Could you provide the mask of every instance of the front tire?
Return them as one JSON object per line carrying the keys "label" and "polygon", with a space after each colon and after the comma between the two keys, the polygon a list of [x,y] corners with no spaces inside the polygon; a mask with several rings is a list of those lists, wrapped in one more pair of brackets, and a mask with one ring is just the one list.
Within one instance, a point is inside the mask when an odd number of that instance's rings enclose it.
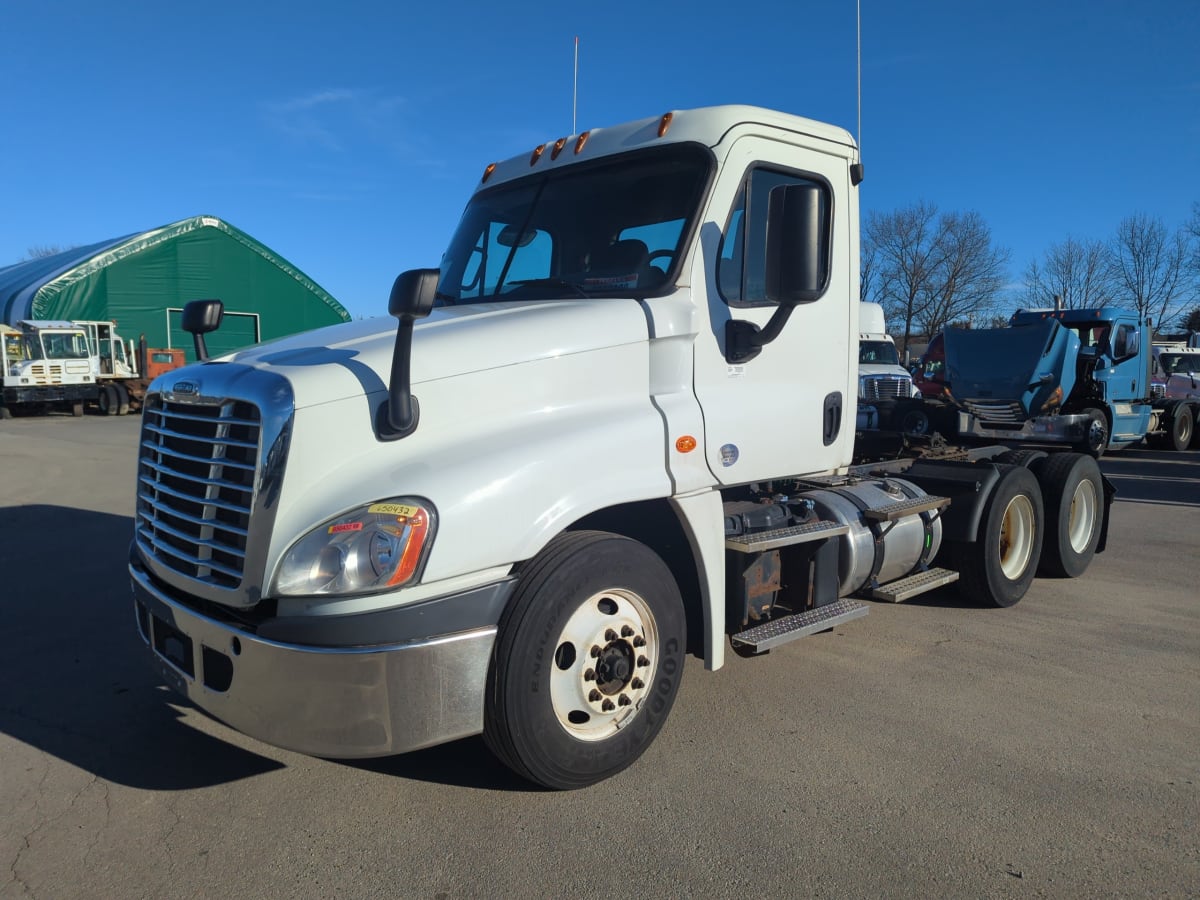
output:
{"label": "front tire", "polygon": [[666,564],[645,545],[616,534],[584,531],[559,535],[526,567],[515,595],[502,617],[490,669],[483,738],[497,757],[521,776],[549,788],[577,789],[613,776],[634,762],[649,746],[667,718],[682,678],[686,645],[686,620],[678,588]]}
{"label": "front tire", "polygon": [[960,572],[959,590],[961,594],[982,604],[1009,607],[1015,605],[1026,593],[1036,573],[1041,554],[1044,525],[1044,505],[1037,479],[1028,469],[1018,466],[1005,471],[983,510],[978,537],[974,542],[956,542],[950,545],[953,566]]}
{"label": "front tire", "polygon": [[1074,448],[1080,452],[1098,459],[1102,456],[1108,444],[1109,434],[1107,419],[1102,410],[1090,408],[1083,411],[1089,418],[1084,438]]}
{"label": "front tire", "polygon": [[1103,525],[1104,509],[1104,493],[1101,472],[1096,460],[1084,454],[1063,453],[1051,455],[1033,466],[1042,490],[1045,506],[1046,528],[1039,573],[1061,577],[1077,577],[1083,574],[1094,556]]}

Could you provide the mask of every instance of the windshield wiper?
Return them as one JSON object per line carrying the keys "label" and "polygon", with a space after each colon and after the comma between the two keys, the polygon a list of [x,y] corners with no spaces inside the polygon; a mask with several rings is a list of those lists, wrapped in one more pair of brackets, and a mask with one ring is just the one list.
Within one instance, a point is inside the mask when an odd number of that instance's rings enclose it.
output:
{"label": "windshield wiper", "polygon": [[591,295],[577,283],[560,277],[547,277],[543,278],[514,280],[508,283],[524,287],[541,287],[564,288],[572,290],[579,298],[590,299]]}

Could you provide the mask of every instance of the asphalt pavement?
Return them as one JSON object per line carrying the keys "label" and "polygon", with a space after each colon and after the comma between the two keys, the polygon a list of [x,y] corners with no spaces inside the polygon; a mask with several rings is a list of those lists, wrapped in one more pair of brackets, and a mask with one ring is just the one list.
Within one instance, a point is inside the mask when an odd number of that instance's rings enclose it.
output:
{"label": "asphalt pavement", "polygon": [[495,762],[478,737],[390,759],[351,763],[310,758],[261,744],[205,716],[161,685],[135,633],[125,563],[132,529],[138,417],[53,416],[0,423],[0,898],[252,897],[1111,897],[1200,897],[1200,454],[1124,450],[1101,463],[1118,490],[1107,549],[1079,580],[1040,579],[1013,609],[979,609],[946,589],[899,606],[873,602],[869,616],[752,659],[733,657],[715,674],[690,660],[673,714],[653,746],[633,768],[592,788],[564,794],[533,789]]}

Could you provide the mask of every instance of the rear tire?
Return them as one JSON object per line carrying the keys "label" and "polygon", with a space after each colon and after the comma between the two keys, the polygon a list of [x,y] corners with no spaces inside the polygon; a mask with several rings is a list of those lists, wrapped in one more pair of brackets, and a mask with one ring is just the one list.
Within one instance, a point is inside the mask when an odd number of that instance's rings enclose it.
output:
{"label": "rear tire", "polygon": [[8,420],[12,418],[12,411],[8,407],[4,405],[0,405],[0,420]]}
{"label": "rear tire", "polygon": [[546,787],[564,789],[582,788],[614,775],[633,763],[649,746],[667,718],[682,678],[686,646],[686,620],[679,591],[669,569],[651,549],[626,537],[602,532],[581,531],[559,535],[524,570],[517,592],[502,616],[488,678],[484,723],[484,740],[497,757],[521,776]]}
{"label": "rear tire", "polygon": [[83,401],[73,401],[70,408],[72,416],[77,417],[82,417],[84,413],[84,405]]}
{"label": "rear tire", "polygon": [[1178,451],[1188,450],[1193,438],[1194,422],[1191,409],[1188,405],[1181,403],[1174,407],[1170,428],[1169,439],[1169,448]]}
{"label": "rear tire", "polygon": [[100,386],[97,398],[97,404],[100,412],[107,416],[113,416],[118,414],[119,402],[116,389],[112,384],[105,384]]}
{"label": "rear tire", "polygon": [[130,397],[127,388],[122,384],[118,383],[114,386],[116,391],[118,400],[118,415],[127,415],[130,411]]}
{"label": "rear tire", "polygon": [[1026,593],[1036,573],[1041,553],[1044,527],[1044,509],[1042,495],[1037,478],[1027,469],[1016,466],[1005,471],[986,504],[981,517],[979,534],[974,542],[955,542],[949,545],[952,565],[960,572],[959,593],[984,605],[1008,607],[1016,604]]}
{"label": "rear tire", "polygon": [[1021,466],[1025,468],[1033,468],[1033,464],[1039,460],[1045,459],[1047,455],[1045,451],[1030,449],[1015,449],[1001,453],[992,460],[997,463]]}
{"label": "rear tire", "polygon": [[1073,578],[1083,574],[1094,556],[1099,540],[1105,515],[1103,482],[1099,466],[1093,457],[1081,454],[1063,453],[1049,456],[1033,466],[1043,493],[1046,523],[1039,574]]}

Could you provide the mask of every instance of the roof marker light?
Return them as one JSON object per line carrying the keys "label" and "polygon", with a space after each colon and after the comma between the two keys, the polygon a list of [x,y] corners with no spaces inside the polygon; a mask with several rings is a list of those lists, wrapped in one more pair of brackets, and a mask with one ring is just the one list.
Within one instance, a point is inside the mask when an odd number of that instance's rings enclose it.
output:
{"label": "roof marker light", "polygon": [[590,135],[590,131],[585,131],[578,136],[574,150],[574,154],[579,154],[583,149]]}
{"label": "roof marker light", "polygon": [[567,139],[565,136],[557,140],[554,145],[551,154],[551,159],[555,161],[565,146]]}
{"label": "roof marker light", "polygon": [[537,146],[533,151],[530,161],[530,165],[531,167],[536,164],[545,150],[546,144],[544,143]]}
{"label": "roof marker light", "polygon": [[481,179],[481,183],[485,183],[492,174],[496,168],[497,164],[493,162],[488,165],[485,170]]}
{"label": "roof marker light", "polygon": [[657,134],[659,138],[665,137],[671,125],[673,117],[673,112],[667,112],[661,118]]}

